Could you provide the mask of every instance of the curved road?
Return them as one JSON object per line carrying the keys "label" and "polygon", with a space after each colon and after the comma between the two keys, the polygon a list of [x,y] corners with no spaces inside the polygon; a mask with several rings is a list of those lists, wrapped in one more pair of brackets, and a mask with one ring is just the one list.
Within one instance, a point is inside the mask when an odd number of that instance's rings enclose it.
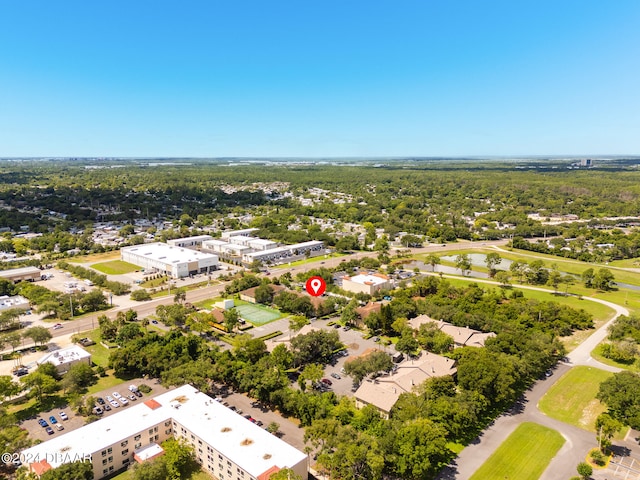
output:
{"label": "curved road", "polygon": [[[584,300],[592,301],[606,305],[615,310],[615,315],[591,335],[573,351],[567,355],[567,361],[560,364],[549,378],[536,382],[532,388],[528,390],[512,409],[498,417],[492,425],[481,433],[473,442],[464,449],[452,463],[442,471],[438,478],[442,480],[468,480],[514,430],[522,422],[534,422],[556,430],[562,434],[565,439],[564,445],[541,476],[539,480],[554,480],[570,478],[576,474],[575,466],[584,460],[587,451],[597,446],[595,434],[544,415],[538,408],[538,402],[555,382],[571,368],[576,365],[584,365],[615,372],[621,369],[603,364],[593,359],[589,353],[607,336],[607,328],[621,315],[629,315],[629,311],[620,305],[600,299],[583,297]],[[527,286],[515,286],[513,287],[554,293],[552,290]],[[473,279],[473,282],[500,285],[496,281]]]}

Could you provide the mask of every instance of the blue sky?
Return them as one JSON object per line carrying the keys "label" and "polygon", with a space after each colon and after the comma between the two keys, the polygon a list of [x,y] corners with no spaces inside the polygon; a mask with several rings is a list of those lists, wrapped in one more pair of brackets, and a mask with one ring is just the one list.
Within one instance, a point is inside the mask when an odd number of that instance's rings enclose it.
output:
{"label": "blue sky", "polygon": [[0,1],[0,156],[399,156],[640,154],[640,4],[637,0],[595,1],[590,0],[480,1],[431,0],[215,1],[109,0],[105,1]]}

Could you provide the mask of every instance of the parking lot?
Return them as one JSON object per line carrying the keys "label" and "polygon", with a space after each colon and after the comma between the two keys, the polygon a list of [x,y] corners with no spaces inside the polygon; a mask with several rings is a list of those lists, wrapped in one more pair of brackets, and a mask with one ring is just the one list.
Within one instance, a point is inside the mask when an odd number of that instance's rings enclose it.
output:
{"label": "parking lot", "polygon": [[[47,440],[55,436],[63,434],[83,426],[86,424],[86,417],[78,415],[67,405],[62,408],[56,408],[23,421],[20,426],[28,431],[31,438],[43,441]],[[109,388],[92,395],[95,398],[102,398],[106,400],[107,395],[113,396],[114,391],[123,395],[132,393],[127,389],[130,384],[140,385],[144,383],[153,389],[149,394],[144,394],[135,401],[129,401],[128,406],[121,406],[102,413],[98,418],[106,418],[114,413],[146,399],[151,398],[167,391],[167,389],[153,380],[134,379],[118,386]],[[41,419],[45,420],[50,428],[52,427],[53,434],[48,434],[45,427],[41,426],[38,422]],[[50,420],[52,414],[57,422],[63,426],[64,430],[58,430]],[[68,420],[62,420],[59,412],[63,412],[68,416]]]}

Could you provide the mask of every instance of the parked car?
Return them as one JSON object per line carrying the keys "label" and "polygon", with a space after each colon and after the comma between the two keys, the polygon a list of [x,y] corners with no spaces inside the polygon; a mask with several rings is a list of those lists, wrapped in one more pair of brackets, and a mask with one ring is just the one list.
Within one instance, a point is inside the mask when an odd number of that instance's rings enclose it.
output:
{"label": "parked car", "polygon": [[108,395],[106,395],[106,400],[109,402],[113,401],[114,399],[112,396]]}
{"label": "parked car", "polygon": [[120,405],[117,401],[113,400],[111,401],[110,402],[111,406],[115,408],[119,408],[120,406]]}
{"label": "parked car", "polygon": [[56,323],[58,324],[55,324],[52,328],[55,330],[63,328],[63,325],[60,323]]}
{"label": "parked car", "polygon": [[103,414],[103,409],[101,407],[97,406],[96,405],[93,409],[93,413],[97,415],[99,415]]}
{"label": "parked car", "polygon": [[324,378],[320,380],[322,381],[321,382],[325,384],[326,385],[327,385],[331,386],[332,384],[331,380],[327,379],[328,378]]}
{"label": "parked car", "polygon": [[105,404],[105,400],[100,397],[96,397],[98,398],[96,400],[98,404],[103,405]]}
{"label": "parked car", "polygon": [[111,407],[109,403],[104,403],[106,404],[101,407],[106,411],[110,411],[111,409]]}
{"label": "parked car", "polygon": [[53,424],[54,424],[58,423],[56,418],[54,417],[56,416],[51,415],[49,418],[49,419],[52,425]]}
{"label": "parked car", "polygon": [[46,431],[48,435],[52,435],[54,434],[54,430],[50,427],[46,427],[45,431]]}
{"label": "parked car", "polygon": [[119,400],[121,397],[121,395],[117,392],[113,392],[112,395],[115,399]]}
{"label": "parked car", "polygon": [[137,401],[137,397],[133,394],[131,394],[128,396],[129,400],[133,401]]}
{"label": "parked car", "polygon": [[118,397],[118,401],[124,406],[128,405],[129,402],[128,401],[126,397],[122,396],[119,399]]}
{"label": "parked car", "polygon": [[143,396],[142,392],[141,392],[138,390],[137,389],[134,393],[137,397],[141,397]]}
{"label": "parked car", "polygon": [[130,385],[129,385],[128,389],[130,390],[128,391],[134,392],[138,391],[138,387],[136,385],[132,384]]}
{"label": "parked car", "polygon": [[48,423],[43,419],[41,417],[38,421],[39,425],[44,428],[44,427],[48,427]]}
{"label": "parked car", "polygon": [[334,378],[339,380],[340,378],[341,380],[341,376],[338,374],[334,372],[335,373],[331,373],[330,376]]}
{"label": "parked car", "polygon": [[60,412],[59,413],[60,418],[64,421],[68,420],[68,417],[66,413],[62,411]]}
{"label": "parked car", "polygon": [[57,430],[64,430],[64,426],[62,424],[58,423],[55,426]]}

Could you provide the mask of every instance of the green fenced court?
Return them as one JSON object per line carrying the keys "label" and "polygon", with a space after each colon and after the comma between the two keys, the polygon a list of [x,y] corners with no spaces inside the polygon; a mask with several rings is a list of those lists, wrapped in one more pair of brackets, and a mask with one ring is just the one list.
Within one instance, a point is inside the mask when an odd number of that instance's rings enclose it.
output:
{"label": "green fenced court", "polygon": [[263,325],[275,320],[281,318],[281,313],[278,311],[261,305],[249,304],[243,304],[235,307],[240,317],[255,325]]}

